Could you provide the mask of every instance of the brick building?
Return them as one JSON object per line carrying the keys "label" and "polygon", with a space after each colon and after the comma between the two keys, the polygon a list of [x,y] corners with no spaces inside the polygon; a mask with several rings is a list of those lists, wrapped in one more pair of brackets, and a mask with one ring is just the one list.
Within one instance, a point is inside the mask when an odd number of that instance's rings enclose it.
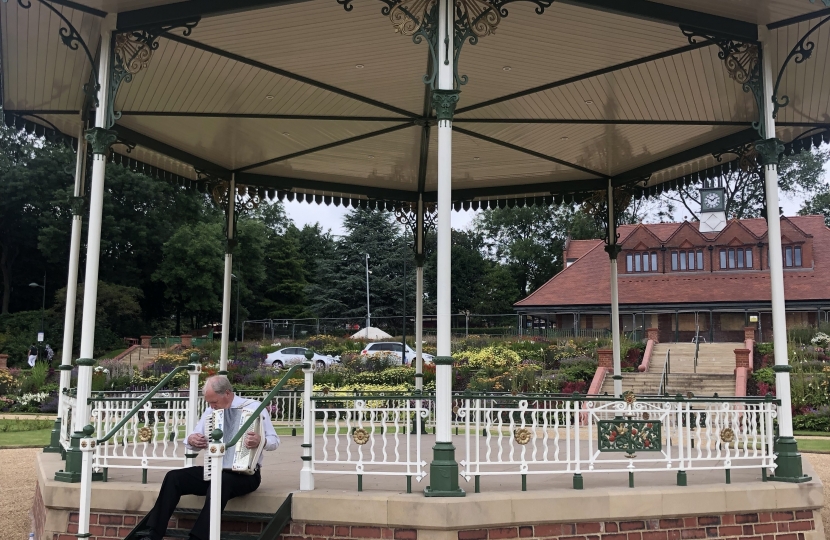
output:
{"label": "brick building", "polygon": [[[700,336],[707,341],[742,341],[744,326],[757,325],[760,331],[759,340],[771,340],[772,331],[767,232],[765,219],[731,220],[719,233],[701,233],[697,222],[627,225],[619,228],[622,251],[618,259],[621,329],[639,334],[646,328],[659,328],[660,341],[690,341],[699,327]],[[565,330],[578,328],[582,334],[594,335],[597,330],[610,329],[610,270],[603,240],[570,240],[563,254],[566,268],[529,296],[514,305],[518,313],[527,315],[527,326],[554,326]],[[823,216],[781,217],[787,323],[789,328],[826,322],[830,307],[830,230],[825,225]]]}

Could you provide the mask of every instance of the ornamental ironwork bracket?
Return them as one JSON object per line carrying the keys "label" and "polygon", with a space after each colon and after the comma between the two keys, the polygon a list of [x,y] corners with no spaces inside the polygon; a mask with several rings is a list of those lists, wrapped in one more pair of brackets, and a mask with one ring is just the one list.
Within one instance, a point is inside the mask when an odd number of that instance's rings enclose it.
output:
{"label": "ornamental ironwork bracket", "polygon": [[[773,107],[773,118],[775,118],[779,109],[785,107],[789,104],[790,100],[789,96],[785,95],[779,96],[780,85],[782,81],[784,72],[790,61],[794,60],[796,64],[800,64],[810,58],[815,47],[815,43],[807,40],[815,31],[830,20],[830,17],[826,17],[810,29],[796,44],[788,54],[779,70],[773,91],[772,99]],[[826,6],[830,7],[830,0],[823,0]]]}
{"label": "ornamental ironwork bracket", "polygon": [[424,257],[427,251],[425,238],[428,231],[435,230],[437,222],[437,204],[424,204],[423,209],[423,230],[424,234],[423,253],[419,254],[417,250],[416,240],[417,236],[417,204],[410,205],[404,205],[395,209],[395,217],[398,222],[408,229],[412,231],[413,237],[413,241],[410,246],[417,257]]}
{"label": "ornamental ironwork bracket", "polygon": [[759,45],[753,42],[742,42],[723,36],[702,31],[697,29],[681,26],[681,31],[690,44],[695,44],[702,39],[714,43],[719,49],[718,56],[724,63],[730,78],[742,86],[743,92],[752,93],[756,103],[758,114],[758,121],[752,123],[753,127],[763,138],[764,134],[763,117],[763,85],[761,77],[761,51]]}
{"label": "ornamental ironwork bracket", "polygon": [[[230,182],[203,171],[197,170],[198,180],[205,183],[213,201],[221,208],[226,216],[228,215],[230,202],[233,198],[234,209],[233,218],[233,234],[234,240],[229,240],[228,248],[231,252],[236,244],[238,218],[241,214],[255,210],[261,203],[262,199],[256,189],[249,189],[247,185],[241,184],[236,184],[236,196],[230,196]],[[228,237],[227,220],[223,220],[223,228],[226,238]]]}
{"label": "ornamental ironwork bracket", "polygon": [[200,16],[189,19],[176,21],[166,24],[140,30],[136,30],[115,34],[113,38],[113,63],[110,75],[109,96],[105,120],[107,127],[112,127],[121,116],[120,112],[115,111],[115,99],[121,84],[125,82],[130,83],[135,75],[148,67],[154,51],[159,47],[158,38],[175,30],[182,30],[182,36],[189,36],[200,20]]}
{"label": "ornamental ironwork bracket", "polygon": [[[446,21],[452,21],[452,28],[448,28],[446,35],[453,35],[453,87],[457,89],[468,82],[467,75],[459,75],[458,69],[460,54],[463,45],[468,42],[472,45],[477,44],[480,38],[494,33],[502,18],[506,18],[508,14],[507,5],[520,0],[448,0],[446,4],[449,12]],[[430,72],[424,75],[423,82],[435,90],[439,62],[449,66],[449,57],[439,58],[438,30],[439,18],[439,0],[381,0],[385,5],[381,10],[382,15],[389,17],[396,33],[412,37],[413,43],[427,42],[431,59]],[[522,0],[536,4],[535,13],[542,14],[555,0]],[[336,0],[349,13],[352,9],[351,0]],[[448,44],[448,36],[444,44]]]}
{"label": "ornamental ironwork bracket", "polygon": [[712,153],[712,157],[716,159],[719,163],[723,161],[723,157],[730,154],[737,157],[739,168],[744,171],[750,173],[754,172],[760,175],[760,168],[758,162],[758,156],[755,143],[751,142],[732,148],[723,150],[719,152]]}
{"label": "ornamental ironwork bracket", "polygon": [[106,155],[109,153],[111,146],[117,141],[117,134],[115,131],[99,127],[94,127],[84,131],[84,137],[91,147],[93,155]]}
{"label": "ornamental ironwork bracket", "polygon": [[[94,58],[89,47],[79,32],[66,16],[57,9],[49,2],[45,0],[36,0],[42,5],[58,16],[61,20],[63,24],[59,30],[60,38],[64,45],[71,50],[76,51],[80,48],[82,48],[90,64],[95,83],[91,86],[88,84],[83,84],[83,90],[85,94],[89,96],[96,107],[98,106],[98,102],[97,93],[100,89],[100,80],[99,82]],[[18,5],[24,9],[30,9],[32,5],[31,1],[23,0],[17,0]],[[9,0],[3,0],[5,4]]]}
{"label": "ornamental ironwork bracket", "polygon": [[593,192],[590,197],[583,202],[583,211],[592,216],[596,224],[605,231],[604,239],[606,251],[611,259],[616,259],[621,250],[619,243],[620,235],[617,231],[622,221],[622,217],[631,202],[632,194],[627,188],[615,188],[613,193],[614,207],[614,223],[610,225],[608,217],[608,190],[601,190]]}
{"label": "ornamental ironwork bracket", "polygon": [[71,214],[74,216],[82,216],[86,205],[86,201],[85,197],[81,197],[69,196],[68,200],[70,207]]}

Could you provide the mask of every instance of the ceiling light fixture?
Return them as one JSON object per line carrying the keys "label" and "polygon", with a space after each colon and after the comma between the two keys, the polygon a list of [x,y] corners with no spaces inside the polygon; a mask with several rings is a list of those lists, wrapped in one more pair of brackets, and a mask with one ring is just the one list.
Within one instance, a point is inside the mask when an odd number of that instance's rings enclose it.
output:
{"label": "ceiling light fixture", "polygon": [[476,156],[472,158],[477,161],[478,160],[480,160],[480,157],[479,156]]}
{"label": "ceiling light fixture", "polygon": [[566,136],[562,136],[559,140],[566,141],[570,138]]}
{"label": "ceiling light fixture", "polygon": [[593,100],[587,99],[589,100],[585,100],[584,103],[588,105],[592,105],[594,103]]}
{"label": "ceiling light fixture", "polygon": [[270,100],[271,100],[275,97],[272,95],[267,95],[266,94],[265,99]]}
{"label": "ceiling light fixture", "polygon": [[355,68],[359,69],[363,69],[365,66],[362,64],[357,64],[356,63]]}
{"label": "ceiling light fixture", "polygon": [[504,66],[502,69],[507,72],[507,71],[511,71],[512,68],[509,66]]}
{"label": "ceiling light fixture", "polygon": [[368,157],[367,155],[368,159],[374,159],[375,156],[373,155],[368,155]]}
{"label": "ceiling light fixture", "polygon": [[283,132],[282,134],[287,137],[290,137],[290,133],[288,132]]}

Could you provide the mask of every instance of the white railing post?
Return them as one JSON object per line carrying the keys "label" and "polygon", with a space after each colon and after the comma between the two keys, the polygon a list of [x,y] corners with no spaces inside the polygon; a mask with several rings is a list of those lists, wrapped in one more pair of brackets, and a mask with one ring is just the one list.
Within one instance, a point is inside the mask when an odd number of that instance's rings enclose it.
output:
{"label": "white railing post", "polygon": [[302,461],[303,461],[300,479],[300,491],[308,491],[314,489],[314,479],[312,462],[314,433],[315,427],[315,416],[311,397],[313,392],[313,382],[314,368],[312,363],[308,362],[303,366],[304,380],[303,403],[303,442],[302,446],[303,450]]}
{"label": "white railing post", "polygon": [[211,463],[210,508],[210,519],[209,540],[220,540],[221,518],[222,508],[221,504],[223,464],[225,451],[225,446],[222,441],[223,437],[222,430],[216,429],[210,435],[212,440],[209,444],[208,449],[208,453]]}
{"label": "white railing post", "polygon": [[95,429],[90,425],[86,425],[82,431],[84,436],[80,441],[79,445],[81,453],[81,478],[80,493],[79,512],[78,537],[83,538],[89,536],[91,500],[92,466],[93,453],[96,446],[96,440],[91,436]]}
{"label": "white railing post", "polygon": [[[199,379],[201,372],[201,364],[198,360],[198,353],[192,353],[188,371],[189,379],[189,385],[188,402],[186,416],[186,420],[185,439],[194,429],[200,416],[198,408],[199,406]],[[194,466],[197,453],[188,453],[185,454],[185,463],[187,467]]]}

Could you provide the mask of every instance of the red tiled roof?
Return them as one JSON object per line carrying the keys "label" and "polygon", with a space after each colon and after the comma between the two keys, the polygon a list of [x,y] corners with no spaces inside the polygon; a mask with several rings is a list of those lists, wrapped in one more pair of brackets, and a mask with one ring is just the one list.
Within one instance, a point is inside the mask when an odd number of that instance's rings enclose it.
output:
{"label": "red tiled roof", "polygon": [[[619,274],[619,304],[654,304],[736,302],[769,302],[771,293],[768,271],[732,271],[716,272],[669,272],[658,274]],[[608,257],[604,250],[602,241],[596,241],[595,246],[573,264],[562,271],[526,298],[516,303],[515,307],[549,306],[610,305],[610,269]],[[823,216],[798,216],[786,218],[796,227],[813,238],[813,268],[785,271],[785,298],[789,301],[830,299],[830,230],[825,225]],[[672,223],[643,225],[662,240],[667,240],[682,224]],[[767,233],[765,219],[748,219],[740,221],[756,236],[761,238]],[[637,225],[627,225],[619,228],[621,243],[634,231]]]}
{"label": "red tiled roof", "polygon": [[566,255],[567,259],[579,259],[592,249],[598,244],[602,244],[603,240],[590,239],[592,240],[569,240]]}

